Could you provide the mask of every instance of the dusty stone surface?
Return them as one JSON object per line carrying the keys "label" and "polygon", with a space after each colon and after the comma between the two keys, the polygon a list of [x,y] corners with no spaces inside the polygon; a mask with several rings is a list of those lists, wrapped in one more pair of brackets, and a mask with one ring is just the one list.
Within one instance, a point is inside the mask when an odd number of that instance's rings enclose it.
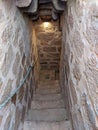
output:
{"label": "dusty stone surface", "polygon": [[51,23],[49,22],[47,27],[44,25],[48,23],[43,22],[39,22],[41,21],[37,22],[38,23],[34,24],[37,40],[37,44],[39,57],[40,65],[41,69],[46,69],[59,70],[59,65],[61,49],[61,33],[58,28],[58,24],[60,23],[56,22],[51,22]]}
{"label": "dusty stone surface", "polygon": [[6,85],[2,93],[1,94],[0,99],[0,103],[4,102],[4,101],[9,95],[12,89],[12,84],[13,82],[10,78],[7,83],[7,87]]}
{"label": "dusty stone surface", "polygon": [[31,107],[31,109],[38,109],[36,110],[41,109],[45,109],[49,108],[47,109],[58,108],[64,108],[65,106],[64,107],[64,102],[61,98],[61,100],[53,101],[47,101],[49,102],[45,101],[33,101]]}
{"label": "dusty stone surface", "polygon": [[49,122],[59,122],[67,119],[66,112],[65,108],[61,108],[57,109],[59,108],[52,109],[54,108],[50,109],[46,108],[48,109],[36,110],[32,110],[32,109],[28,112],[28,116],[26,120],[29,121],[34,121],[43,122],[41,121],[46,122],[44,121]]}
{"label": "dusty stone surface", "polygon": [[33,45],[32,43],[33,49],[33,56],[36,63],[35,67],[34,68],[34,75],[33,75],[35,79],[35,85],[37,86],[38,85],[39,75],[40,71],[39,73],[40,69],[40,67],[39,58],[37,44],[37,39],[34,25],[33,28],[33,37],[32,35],[33,39]]}
{"label": "dusty stone surface", "polygon": [[[0,3],[0,104],[7,99],[10,94],[16,89],[20,82],[26,74],[29,66],[33,62],[32,47],[31,24],[32,26],[31,22],[24,16],[23,18],[23,14],[17,9],[13,0],[5,1],[7,0],[1,0]],[[30,101],[32,96],[33,86],[30,86],[29,82],[32,81],[32,85],[34,80],[31,74],[30,75],[29,79],[28,77],[28,82],[26,82],[23,86],[23,89],[22,89],[15,95],[13,97],[9,102],[4,108],[0,110],[0,130],[18,130],[22,129],[23,122],[25,114],[25,113],[28,109],[28,104],[30,107]],[[27,86],[28,88],[28,89],[26,88]],[[26,94],[26,99],[25,97]],[[22,111],[23,109],[23,113]]]}
{"label": "dusty stone surface", "polygon": [[64,129],[68,130],[72,130],[70,123],[70,121],[62,121],[60,122],[26,122],[24,126],[24,130],[40,130],[38,129],[43,130],[43,129],[46,130],[64,130]]}
{"label": "dusty stone surface", "polygon": [[15,60],[13,67],[13,71],[14,75],[17,75],[19,68],[18,64],[20,63],[20,57],[18,52],[17,52]]}
{"label": "dusty stone surface", "polygon": [[36,90],[36,93],[40,94],[39,93],[44,94],[48,93],[47,94],[53,93],[51,94],[59,93],[60,92],[60,88],[54,88],[56,89],[48,88],[46,90],[46,85],[45,87],[40,89],[41,90]]}
{"label": "dusty stone surface", "polygon": [[2,116],[0,116],[0,126],[2,122]]}
{"label": "dusty stone surface", "polygon": [[[62,98],[58,99],[60,98],[57,97],[61,94],[60,91],[58,96],[58,94],[58,93],[53,94],[51,90],[50,94],[47,94],[46,90],[44,89],[49,89],[50,88],[52,90],[57,90],[59,88],[60,90],[59,83],[60,82],[53,80],[49,81],[45,80],[44,83],[42,80],[42,82],[37,89],[34,97],[36,96],[39,100],[37,100],[37,102],[35,97],[34,100],[32,102],[31,108],[28,112],[25,120],[24,126],[24,130],[30,130],[28,129],[35,130],[56,130],[54,129],[58,130],[62,130],[67,129],[65,130],[70,130],[72,129],[71,124],[71,123],[72,122],[68,121],[67,112],[65,108],[64,103]],[[45,85],[46,83],[46,86],[43,90],[44,94],[42,94],[40,90],[42,90],[42,84]],[[38,91],[41,93],[37,94],[37,92]],[[43,98],[43,101],[40,100],[41,99]]]}
{"label": "dusty stone surface", "polygon": [[10,66],[11,66],[11,62],[13,61],[13,53],[12,46],[9,46],[7,53],[5,54],[4,61],[2,65],[2,72],[3,76],[6,76],[8,74]]}
{"label": "dusty stone surface", "polygon": [[16,2],[16,6],[21,7],[28,7],[30,4],[32,0],[15,0]]}
{"label": "dusty stone surface", "polygon": [[4,126],[4,130],[6,130],[10,129],[11,116],[11,113],[7,118]]}
{"label": "dusty stone surface", "polygon": [[35,102],[36,100],[40,101],[44,101],[42,100],[47,101],[45,100],[50,101],[54,100],[52,101],[57,100],[58,100],[62,98],[62,95],[60,94],[50,94],[52,93],[46,95],[38,94],[34,94],[34,98]]}
{"label": "dusty stone surface", "polygon": [[67,98],[66,103],[66,105],[68,105],[67,109],[70,110],[70,118],[71,116],[73,122],[73,126],[75,130],[98,130],[98,78],[97,80],[98,74],[98,56],[97,52],[98,38],[98,4],[97,0],[93,1],[87,0],[89,1],[75,0],[69,0],[67,6],[68,6],[65,11],[64,17],[63,32],[62,54],[61,59],[61,85],[65,99]]}
{"label": "dusty stone surface", "polygon": [[40,78],[39,80],[42,81],[47,80],[47,81],[51,80],[55,80],[55,70],[40,70],[40,76],[39,74]]}

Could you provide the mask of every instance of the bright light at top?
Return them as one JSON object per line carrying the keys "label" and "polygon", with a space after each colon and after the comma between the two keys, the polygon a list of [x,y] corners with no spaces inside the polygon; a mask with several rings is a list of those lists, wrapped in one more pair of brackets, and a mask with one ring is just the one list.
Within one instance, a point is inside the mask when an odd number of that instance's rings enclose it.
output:
{"label": "bright light at top", "polygon": [[49,27],[49,22],[44,22],[44,27],[47,28]]}

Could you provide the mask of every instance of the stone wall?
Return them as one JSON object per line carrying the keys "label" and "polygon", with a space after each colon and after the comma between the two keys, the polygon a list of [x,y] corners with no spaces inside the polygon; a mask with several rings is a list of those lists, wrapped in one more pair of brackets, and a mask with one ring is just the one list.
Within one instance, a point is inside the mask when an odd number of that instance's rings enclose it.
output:
{"label": "stone wall", "polygon": [[41,69],[46,69],[59,70],[60,59],[61,45],[61,32],[59,30],[59,23],[57,22],[52,22],[54,21],[48,22],[43,22],[39,20],[38,22],[34,23],[35,30],[37,39],[37,44],[39,57],[40,65]]}
{"label": "stone wall", "polygon": [[[30,26],[31,24],[26,17],[21,14],[19,10],[15,7],[13,0],[1,0],[0,3],[0,104],[3,103],[8,96],[15,90],[26,74],[27,71],[32,62],[32,45],[31,47],[32,40],[31,31],[32,27]],[[25,113],[28,109],[30,107],[30,103],[32,96],[34,83],[33,80],[33,71],[32,71],[28,79],[21,89],[20,89],[18,93],[14,95],[12,99],[8,102],[6,106],[0,110],[0,130],[22,130],[23,120],[24,122]]]}
{"label": "stone wall", "polygon": [[56,80],[55,71],[56,70],[40,70],[40,81],[45,81],[43,82],[47,81]]}
{"label": "stone wall", "polygon": [[33,64],[35,64],[34,71],[34,76],[36,88],[35,89],[37,88],[39,79],[40,67],[39,58],[38,51],[37,42],[37,38],[35,30],[35,28],[33,25],[32,32],[33,30],[32,34],[33,36],[32,37],[33,45],[32,43],[33,49],[33,55],[35,63]]}
{"label": "stone wall", "polygon": [[65,10],[63,28],[63,41],[62,46],[61,67],[61,74],[60,72],[61,85],[65,99],[67,99],[65,103],[69,105],[70,106],[66,108],[68,109],[72,119],[73,125],[74,130],[98,130],[98,1],[96,0],[68,0],[67,6],[66,6]]}

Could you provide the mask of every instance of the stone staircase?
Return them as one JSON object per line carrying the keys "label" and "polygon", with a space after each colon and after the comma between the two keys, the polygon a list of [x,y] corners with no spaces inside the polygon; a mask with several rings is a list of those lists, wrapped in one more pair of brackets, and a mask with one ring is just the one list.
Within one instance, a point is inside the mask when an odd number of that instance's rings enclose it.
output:
{"label": "stone staircase", "polygon": [[67,117],[67,113],[65,107],[60,90],[58,83],[58,81],[52,81],[50,82],[40,83],[38,89],[37,89],[35,94],[34,95],[32,103],[31,108],[28,112],[24,123],[24,130],[72,130],[70,121],[69,121]]}

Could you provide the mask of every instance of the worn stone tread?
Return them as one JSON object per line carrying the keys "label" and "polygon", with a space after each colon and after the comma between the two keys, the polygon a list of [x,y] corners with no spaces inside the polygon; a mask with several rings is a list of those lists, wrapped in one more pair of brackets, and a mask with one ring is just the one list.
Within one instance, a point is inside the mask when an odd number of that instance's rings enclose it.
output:
{"label": "worn stone tread", "polygon": [[40,88],[42,86],[51,86],[51,87],[59,85],[59,81],[57,80],[50,80],[46,82],[40,81],[39,84]]}
{"label": "worn stone tread", "polygon": [[36,90],[36,94],[46,94],[59,93],[61,92],[60,88],[56,87],[57,88],[39,88]]}
{"label": "worn stone tread", "polygon": [[33,100],[31,105],[31,109],[28,112],[25,121],[24,126],[24,130],[72,130],[71,128],[70,121],[68,121],[68,118],[64,103],[61,93],[60,88],[57,84],[57,81],[55,86],[55,82],[53,83],[51,82],[51,86],[49,83],[47,86],[46,82],[44,88],[43,86],[38,88],[33,96]]}
{"label": "worn stone tread", "polygon": [[51,83],[47,84],[49,83],[45,84],[38,85],[38,87],[43,88],[53,88],[60,87],[59,84],[51,84],[53,83],[49,84]]}
{"label": "worn stone tread", "polygon": [[31,121],[47,121],[52,122],[53,121],[57,122],[58,121],[62,121],[67,119],[67,114],[65,109],[63,108],[59,108],[61,109],[46,109],[36,110],[30,109],[27,116],[26,120]]}
{"label": "worn stone tread", "polygon": [[44,85],[37,87],[40,88],[44,89],[47,88],[48,90],[48,88],[52,89],[53,88],[60,88],[60,86],[58,85],[53,85],[47,84],[49,85]]}
{"label": "worn stone tread", "polygon": [[71,124],[70,121],[66,121],[56,122],[33,122],[25,121],[24,126],[24,130],[72,130]]}
{"label": "worn stone tread", "polygon": [[61,100],[53,101],[47,101],[49,102],[45,101],[32,101],[31,108],[32,109],[41,109],[54,108],[64,108],[65,106],[64,107],[64,102],[61,98]]}
{"label": "worn stone tread", "polygon": [[58,100],[62,99],[62,95],[60,94],[49,94],[45,95],[39,94],[34,94],[33,100],[37,101],[35,100],[44,101],[51,101]]}

